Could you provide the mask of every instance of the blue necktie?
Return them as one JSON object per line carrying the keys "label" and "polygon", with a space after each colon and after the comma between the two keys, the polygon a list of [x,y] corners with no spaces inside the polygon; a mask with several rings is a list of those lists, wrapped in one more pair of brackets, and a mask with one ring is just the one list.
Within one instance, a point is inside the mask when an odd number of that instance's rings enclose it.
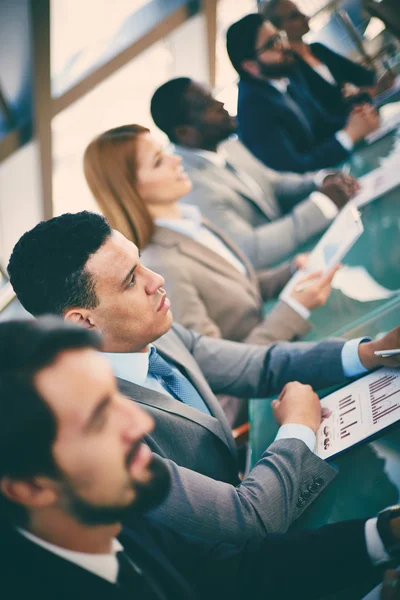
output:
{"label": "blue necktie", "polygon": [[195,388],[186,377],[183,376],[177,369],[172,367],[166,360],[159,355],[153,346],[150,351],[149,360],[149,374],[161,378],[166,389],[177,399],[191,407],[201,411],[206,414],[211,414],[206,404]]}

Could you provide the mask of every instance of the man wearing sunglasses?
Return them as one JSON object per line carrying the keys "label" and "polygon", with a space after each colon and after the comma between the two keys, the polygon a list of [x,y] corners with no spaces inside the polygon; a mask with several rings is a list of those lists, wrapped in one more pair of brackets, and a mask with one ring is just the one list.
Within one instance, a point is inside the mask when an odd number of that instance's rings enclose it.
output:
{"label": "man wearing sunglasses", "polygon": [[279,31],[259,14],[250,14],[233,24],[227,31],[227,48],[232,64],[240,76],[238,106],[239,136],[245,145],[266,165],[276,170],[302,173],[334,166],[346,159],[356,143],[379,126],[379,117],[375,109],[368,104],[356,106],[347,117],[329,114],[312,93],[298,66],[297,55],[290,50],[285,33]]}

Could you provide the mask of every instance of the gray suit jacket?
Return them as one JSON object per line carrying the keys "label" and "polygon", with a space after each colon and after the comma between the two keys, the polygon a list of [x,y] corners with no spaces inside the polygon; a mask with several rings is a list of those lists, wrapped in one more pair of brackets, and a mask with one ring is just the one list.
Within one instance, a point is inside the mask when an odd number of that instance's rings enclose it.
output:
{"label": "gray suit jacket", "polygon": [[244,255],[217,229],[208,222],[203,222],[211,231],[220,237],[225,244],[238,259],[242,261],[247,271],[247,275],[242,273],[220,255],[188,236],[164,227],[157,227],[150,243],[142,253],[142,258],[147,267],[165,276],[168,296],[171,301],[174,319],[186,327],[209,336],[258,344],[265,344],[279,340],[289,340],[296,336],[300,337],[310,329],[309,323],[284,302],[280,301],[266,317],[262,317],[262,304],[264,299],[276,296],[291,277],[290,264],[285,264],[275,269],[264,270],[256,274]]}
{"label": "gray suit jacket", "polygon": [[198,206],[204,216],[217,226],[238,245],[247,256],[255,269],[261,269],[275,264],[294,252],[298,246],[327,227],[329,222],[315,203],[308,199],[304,200],[315,188],[312,174],[301,175],[290,173],[279,173],[266,167],[257,159],[237,140],[229,140],[220,147],[224,150],[229,161],[238,171],[242,171],[258,185],[259,191],[256,192],[234,174],[225,168],[221,168],[193,150],[178,146],[175,151],[183,157],[183,165],[193,183],[193,190],[184,198],[184,202]]}
{"label": "gray suit jacket", "polygon": [[156,427],[147,440],[151,449],[168,463],[172,476],[172,490],[167,500],[149,516],[175,528],[196,536],[237,543],[249,539],[261,538],[268,532],[284,532],[302,513],[334,477],[337,471],[318,458],[299,440],[290,439],[275,441],[266,451],[248,476],[240,483],[235,444],[225,416],[214,395],[216,393],[238,396],[264,398],[280,391],[287,381],[296,380],[308,383],[319,389],[344,381],[341,358],[342,340],[329,340],[317,344],[297,343],[284,343],[263,347],[243,344],[201,336],[176,324],[173,329],[155,343],[161,355],[173,361],[195,386],[210,409],[211,417],[170,397],[123,380],[119,380],[120,391],[143,405],[156,421]]}

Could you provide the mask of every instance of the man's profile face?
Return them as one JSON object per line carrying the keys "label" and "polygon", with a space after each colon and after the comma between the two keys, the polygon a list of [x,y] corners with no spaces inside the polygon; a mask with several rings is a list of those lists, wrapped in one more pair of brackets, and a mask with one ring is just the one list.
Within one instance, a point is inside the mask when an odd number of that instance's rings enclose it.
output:
{"label": "man's profile face", "polygon": [[185,93],[185,100],[188,110],[188,115],[192,126],[196,128],[203,141],[213,144],[218,143],[226,139],[236,131],[237,126],[235,118],[230,116],[229,112],[224,107],[224,103],[216,99],[207,87],[192,81]]}
{"label": "man's profile face", "polygon": [[279,17],[280,25],[287,33],[289,38],[295,40],[301,39],[304,35],[310,31],[309,22],[309,18],[301,12],[295,3],[290,0],[280,0],[274,10],[275,15]]}
{"label": "man's profile face", "polygon": [[172,323],[172,315],[169,309],[170,304],[163,287],[165,279],[141,265],[137,247],[118,232],[114,230],[112,234],[99,249],[87,262],[85,268],[92,276],[99,303],[97,307],[90,310],[91,323],[103,334],[105,352],[121,352],[142,351],[150,343],[168,331]]}
{"label": "man's profile face", "polygon": [[291,73],[295,62],[295,58],[289,49],[286,41],[280,37],[280,32],[269,22],[265,20],[258,31],[256,39],[255,52],[256,59],[259,69],[259,74],[264,77],[283,77]]}
{"label": "man's profile face", "polygon": [[58,355],[54,363],[40,371],[35,378],[35,384],[39,393],[52,410],[57,424],[57,435],[52,449],[54,459],[61,473],[59,488],[59,508],[86,524],[104,524],[119,521],[128,509],[145,510],[159,503],[167,495],[169,484],[169,475],[165,466],[154,459],[150,449],[142,443],[143,437],[153,429],[153,420],[132,401],[122,396],[117,389],[110,365],[102,354],[90,348],[65,351]]}

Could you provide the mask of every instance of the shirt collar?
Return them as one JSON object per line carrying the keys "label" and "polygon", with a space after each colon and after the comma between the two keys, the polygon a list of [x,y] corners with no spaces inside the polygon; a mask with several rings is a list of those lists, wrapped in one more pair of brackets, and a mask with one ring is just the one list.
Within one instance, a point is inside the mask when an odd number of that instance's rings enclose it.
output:
{"label": "shirt collar", "polygon": [[[226,160],[226,153],[220,146],[215,153],[207,150],[197,149],[182,147],[182,151],[186,153],[190,153],[204,158],[208,161],[221,168],[225,168]],[[175,149],[178,154],[181,154],[179,145],[176,145]]]}
{"label": "shirt collar", "polygon": [[145,352],[127,353],[104,353],[111,363],[115,377],[129,381],[135,384],[143,386],[147,378],[149,365],[149,349]]}
{"label": "shirt collar", "polygon": [[61,547],[44,540],[33,534],[21,528],[18,528],[19,533],[34,543],[70,562],[74,563],[100,577],[114,583],[117,581],[118,569],[117,553],[123,550],[121,543],[115,538],[113,538],[111,552],[108,554],[94,554],[72,551]]}
{"label": "shirt collar", "polygon": [[202,216],[200,211],[196,206],[183,204],[179,206],[181,218],[179,219],[155,219],[155,225],[162,227],[166,227],[189,235],[194,233],[200,229],[202,225]]}
{"label": "shirt collar", "polygon": [[268,80],[270,84],[271,85],[283,94],[287,93],[287,89],[290,84],[290,80],[287,78],[283,78],[281,79],[273,79]]}

